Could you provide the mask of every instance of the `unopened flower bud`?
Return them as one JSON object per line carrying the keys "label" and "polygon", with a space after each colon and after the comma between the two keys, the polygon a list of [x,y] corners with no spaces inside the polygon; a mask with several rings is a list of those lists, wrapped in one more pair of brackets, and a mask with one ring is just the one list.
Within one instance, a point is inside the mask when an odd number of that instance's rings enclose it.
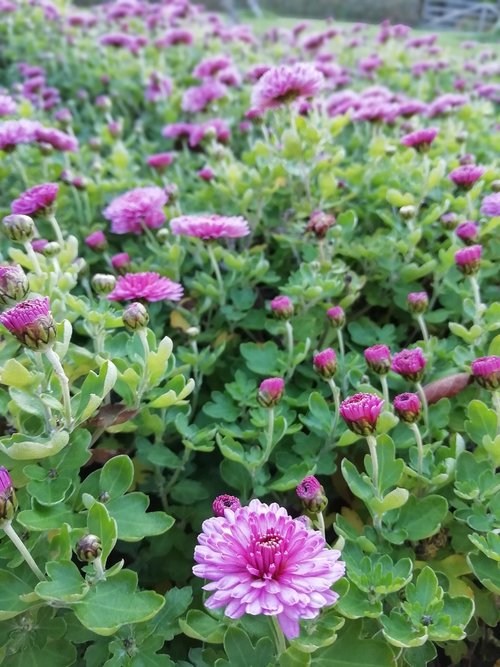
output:
{"label": "unopened flower bud", "polygon": [[28,242],[32,240],[35,234],[35,227],[33,219],[27,215],[19,214],[12,214],[3,218],[4,231],[10,240],[22,243]]}
{"label": "unopened flower bud", "polygon": [[13,518],[17,507],[17,503],[10,475],[5,467],[0,467],[0,526],[6,522],[10,522]]}
{"label": "unopened flower bud", "polygon": [[110,498],[111,498],[110,494],[106,491],[104,491],[100,493],[98,497],[98,501],[104,504],[108,502],[109,502]]}
{"label": "unopened flower bud", "polygon": [[396,152],[396,147],[392,145],[389,145],[385,147],[385,154],[390,157],[391,156],[393,156]]}
{"label": "unopened flower bud", "polygon": [[456,213],[452,212],[449,212],[442,215],[440,219],[442,224],[445,229],[452,230],[457,226],[458,222],[458,217]]}
{"label": "unopened flower bud", "polygon": [[93,151],[98,152],[101,150],[102,146],[102,142],[100,138],[101,137],[92,137],[88,139],[89,148]]}
{"label": "unopened flower bud", "polygon": [[340,328],[344,325],[345,321],[345,313],[341,306],[336,306],[331,308],[327,311],[327,315],[330,320],[332,324],[335,328]]}
{"label": "unopened flower bud", "polygon": [[323,487],[317,479],[313,476],[307,476],[296,488],[297,496],[301,499],[303,507],[310,513],[317,514],[323,511],[327,507],[328,501]]}
{"label": "unopened flower bud", "polygon": [[294,311],[294,307],[292,302],[290,298],[284,295],[275,297],[270,303],[271,310],[274,316],[278,319],[289,320],[293,315]]}
{"label": "unopened flower bud", "polygon": [[85,238],[85,242],[88,247],[95,251],[104,251],[108,245],[106,237],[103,231],[97,230],[89,235]]}
{"label": "unopened flower bud", "polygon": [[91,282],[92,286],[95,292],[100,295],[106,295],[112,292],[116,284],[116,280],[115,276],[108,274],[96,274],[92,277]]}
{"label": "unopened flower bud", "polygon": [[283,394],[285,381],[281,378],[267,378],[260,384],[257,397],[258,402],[264,407],[271,408],[278,404]]}
{"label": "unopened flower bud", "polygon": [[28,279],[20,265],[15,264],[10,266],[0,266],[0,303],[6,305],[18,302],[25,298],[30,288]]}
{"label": "unopened flower bud", "polygon": [[216,497],[212,504],[212,508],[215,516],[220,517],[224,516],[226,509],[228,509],[234,512],[236,510],[241,507],[240,501],[237,497],[227,494]]}
{"label": "unopened flower bud", "polygon": [[328,231],[336,222],[336,217],[321,210],[316,210],[311,213],[309,221],[306,228],[306,232],[312,232],[317,238],[321,239],[325,237]]}
{"label": "unopened flower bud", "polygon": [[96,535],[88,534],[81,538],[76,545],[76,552],[77,556],[81,561],[89,563],[93,562],[102,552],[101,540]]}
{"label": "unopened flower bud", "polygon": [[111,263],[113,267],[117,272],[122,273],[126,271],[130,267],[131,259],[128,253],[124,252],[122,253],[117,253],[111,257]]}
{"label": "unopened flower bud", "polygon": [[43,247],[42,253],[45,257],[50,258],[55,257],[59,255],[61,251],[61,247],[59,243],[55,241],[49,242]]}
{"label": "unopened flower bud", "polygon": [[427,311],[429,303],[428,296],[426,292],[422,291],[423,292],[412,292],[407,295],[407,302],[410,312],[414,314],[421,314]]}
{"label": "unopened flower bud", "polygon": [[194,338],[195,338],[200,334],[200,330],[199,327],[194,326],[186,329],[186,333],[189,337]]}
{"label": "unopened flower bud", "polygon": [[419,419],[421,412],[421,402],[418,395],[414,393],[404,393],[395,397],[393,401],[394,408],[400,419],[407,423],[414,423]]}
{"label": "unopened flower bud", "polygon": [[494,391],[500,389],[500,356],[494,355],[479,358],[472,362],[471,367],[472,374],[476,382],[483,388]]}
{"label": "unopened flower bud", "polygon": [[405,205],[405,206],[400,207],[399,212],[402,218],[406,220],[409,220],[414,218],[416,213],[416,207],[413,205]]}
{"label": "unopened flower bud", "polygon": [[4,325],[22,344],[31,349],[36,350],[45,350],[53,345],[56,339],[56,333],[54,320],[50,308],[50,301],[48,297],[44,297],[21,302],[0,315],[0,323]]}
{"label": "unopened flower bud", "polygon": [[479,233],[479,229],[477,224],[473,221],[466,221],[457,226],[455,232],[456,236],[466,245],[473,245],[477,241]]}
{"label": "unopened flower bud", "polygon": [[500,192],[500,179],[498,179],[493,181],[492,181],[490,185],[493,192],[496,193]]}
{"label": "unopened flower bud", "polygon": [[144,305],[139,302],[133,302],[124,309],[122,317],[124,325],[128,331],[133,332],[147,327],[149,320],[149,315],[147,310]]}
{"label": "unopened flower bud", "polygon": [[474,275],[479,271],[480,267],[482,251],[482,246],[479,244],[466,247],[456,252],[454,257],[457,268],[465,275]]}
{"label": "unopened flower bud", "polygon": [[392,370],[400,375],[409,381],[418,382],[422,379],[427,361],[424,356],[422,350],[418,347],[411,349],[405,349],[400,352],[395,354],[392,361]]}
{"label": "unopened flower bud", "polygon": [[166,228],[162,228],[157,231],[156,236],[156,237],[160,243],[165,243],[170,237],[170,231]]}
{"label": "unopened flower bud", "polygon": [[337,369],[337,360],[335,351],[331,348],[327,348],[324,350],[313,355],[313,362],[314,368],[318,374],[325,379],[329,379],[333,377]]}
{"label": "unopened flower bud", "polygon": [[179,189],[177,185],[173,183],[172,183],[165,185],[164,190],[168,198],[168,203],[170,204],[178,200],[179,196]]}
{"label": "unopened flower bud", "polygon": [[389,371],[391,367],[391,353],[389,348],[385,345],[381,344],[377,344],[364,350],[364,356],[369,368],[379,375],[386,375]]}
{"label": "unopened flower bud", "polygon": [[344,420],[349,429],[358,434],[366,436],[374,433],[376,429],[377,421],[384,404],[383,400],[374,394],[362,393],[358,393],[342,401],[340,408],[340,414]]}

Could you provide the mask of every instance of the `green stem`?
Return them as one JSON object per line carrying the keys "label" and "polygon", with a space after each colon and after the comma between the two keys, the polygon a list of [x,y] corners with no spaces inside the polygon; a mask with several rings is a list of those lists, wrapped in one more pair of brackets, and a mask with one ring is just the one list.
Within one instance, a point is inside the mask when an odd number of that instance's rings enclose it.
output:
{"label": "green stem", "polygon": [[384,402],[384,409],[386,410],[390,410],[391,406],[389,396],[389,392],[387,380],[387,376],[385,375],[380,375],[380,381],[382,389]]}
{"label": "green stem", "polygon": [[497,416],[497,421],[498,427],[497,429],[500,433],[500,391],[497,390],[492,392],[492,400]]}
{"label": "green stem", "polygon": [[19,160],[14,152],[12,155],[12,160],[16,169],[18,171],[24,186],[26,189],[28,186],[28,178],[26,172],[22,163],[21,160]]}
{"label": "green stem", "polygon": [[221,305],[225,305],[225,288],[221,273],[219,267],[218,263],[215,256],[213,248],[210,242],[206,245],[207,251],[214,273],[219,287],[220,301]]}
{"label": "green stem", "polygon": [[347,376],[345,372],[345,349],[343,337],[342,328],[337,328],[337,336],[339,348],[341,369],[343,378],[342,382],[342,386],[344,394],[347,392],[348,386],[347,380]]}
{"label": "green stem", "polygon": [[7,522],[1,526],[5,533],[13,543],[27,564],[40,581],[44,581],[46,578],[35,562],[29,551],[12,526],[11,522]]}
{"label": "green stem", "polygon": [[377,442],[375,436],[371,435],[367,435],[366,438],[370,453],[372,463],[373,479],[373,483],[376,490],[377,497],[380,499],[380,492],[378,486],[379,471],[377,453]]}
{"label": "green stem", "polygon": [[474,323],[478,325],[481,321],[484,307],[481,301],[480,290],[479,284],[474,274],[469,277],[472,289],[474,301],[475,308]]}
{"label": "green stem", "polygon": [[420,327],[424,342],[426,351],[428,351],[430,342],[429,336],[425,320],[422,314],[418,314],[417,316],[417,320]]}
{"label": "green stem", "polygon": [[49,222],[50,222],[54,232],[55,233],[57,242],[61,245],[61,248],[64,244],[64,240],[61,229],[54,214],[50,214],[48,217]]}
{"label": "green stem", "polygon": [[143,327],[143,329],[136,330],[140,340],[143,348],[144,354],[144,363],[141,381],[140,382],[137,393],[137,404],[140,405],[140,402],[148,383],[148,361],[150,350],[148,341],[147,336],[147,329]]}
{"label": "green stem", "polygon": [[326,531],[323,513],[322,512],[318,512],[316,516],[318,525],[321,533],[326,542]]}
{"label": "green stem", "polygon": [[69,382],[68,378],[65,373],[58,355],[51,347],[45,353],[47,358],[51,364],[60,383],[63,403],[65,424],[67,429],[71,430],[72,418],[71,401],[70,397]]}
{"label": "green stem", "polygon": [[274,420],[275,416],[274,407],[270,407],[267,412],[268,412],[268,424],[266,438],[266,443],[264,451],[264,456],[263,463],[267,462],[270,456],[272,449],[273,444],[274,426]]}
{"label": "green stem", "polygon": [[422,439],[420,431],[416,423],[412,423],[408,425],[413,432],[415,437],[417,446],[418,456],[418,460],[417,471],[420,476],[423,474],[423,463],[424,451]]}
{"label": "green stem", "polygon": [[286,651],[286,641],[282,630],[280,626],[276,616],[271,616],[275,636],[277,652],[278,653],[278,657]]}
{"label": "green stem", "polygon": [[106,580],[106,575],[102,564],[101,556],[99,555],[94,559],[93,564],[92,562],[96,575],[93,582],[104,581]]}
{"label": "green stem", "polygon": [[293,374],[294,368],[293,364],[294,358],[294,340],[293,329],[292,325],[288,319],[285,323],[286,337],[286,343],[288,354],[288,362],[287,377],[290,378]]}
{"label": "green stem", "polygon": [[37,257],[35,252],[30,242],[28,241],[24,243],[24,248],[27,255],[32,265],[34,270],[37,275],[42,275],[42,271]]}
{"label": "green stem", "polygon": [[428,409],[428,405],[424,390],[420,382],[415,382],[416,386],[417,392],[421,400],[422,405],[423,409],[423,415],[425,428],[427,434],[429,431],[429,424]]}
{"label": "green stem", "polygon": [[328,383],[332,392],[335,408],[334,423],[332,429],[332,433],[334,433],[336,429],[339,417],[340,403],[340,391],[338,387],[337,387],[333,378],[328,378]]}

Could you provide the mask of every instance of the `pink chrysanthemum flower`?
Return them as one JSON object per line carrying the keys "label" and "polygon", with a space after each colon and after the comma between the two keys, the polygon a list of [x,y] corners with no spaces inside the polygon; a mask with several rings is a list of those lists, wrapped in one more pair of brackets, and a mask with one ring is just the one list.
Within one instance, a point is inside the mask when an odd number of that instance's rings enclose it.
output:
{"label": "pink chrysanthemum flower", "polygon": [[410,311],[415,314],[419,314],[423,313],[427,310],[429,303],[428,294],[424,291],[420,292],[412,292],[407,295],[407,301]]}
{"label": "pink chrysanthemum flower", "polygon": [[36,130],[35,137],[36,142],[40,144],[46,144],[59,151],[64,152],[76,152],[79,146],[78,141],[75,137],[55,128],[48,128],[39,126]]}
{"label": "pink chrysanthemum flower", "polygon": [[33,216],[44,215],[52,211],[58,192],[59,187],[57,183],[44,183],[33,187],[21,194],[18,199],[14,200],[11,205],[11,210],[13,214],[20,214]]}
{"label": "pink chrysanthemum flower", "polygon": [[308,63],[296,63],[292,65],[282,65],[268,70],[258,81],[254,87],[251,100],[252,106],[260,110],[274,109],[298,99],[313,97],[321,91],[324,81],[323,75],[312,65]]}
{"label": "pink chrysanthemum flower", "polygon": [[144,227],[152,229],[160,227],[166,219],[163,209],[168,200],[166,193],[161,188],[154,186],[133,189],[114,199],[103,212],[104,217],[111,221],[111,231],[117,234],[133,233],[140,234],[144,231]]}
{"label": "pink chrysanthemum flower", "polygon": [[248,235],[250,232],[247,221],[243,217],[237,216],[229,217],[213,214],[186,215],[175,218],[171,220],[170,225],[171,229],[174,234],[189,236],[209,240],[223,238],[238,238]]}
{"label": "pink chrysanthemum flower", "polygon": [[206,166],[199,170],[198,169],[197,175],[203,180],[208,182],[212,180],[215,176],[215,174],[213,170],[208,166]]}
{"label": "pink chrysanthemum flower", "polygon": [[211,80],[199,86],[188,88],[185,92],[182,99],[182,110],[189,113],[197,113],[205,110],[212,102],[224,98],[227,92],[227,88],[222,84],[213,80]]}
{"label": "pink chrysanthemum flower", "polygon": [[491,217],[496,217],[500,216],[500,192],[495,192],[485,197],[482,202],[480,212],[484,215]]}
{"label": "pink chrysanthemum flower", "polygon": [[333,604],[339,597],[330,587],[345,574],[345,564],[339,560],[341,552],[327,548],[325,541],[319,532],[307,530],[302,522],[292,519],[285,510],[275,503],[268,505],[256,499],[235,511],[226,510],[224,517],[211,518],[204,522],[194,557],[197,564],[192,570],[195,575],[210,581],[203,589],[214,592],[204,603],[210,610],[225,607],[225,615],[231,618],[240,618],[242,614],[276,616],[284,635],[291,639],[299,636],[299,620],[316,618],[323,607]]}
{"label": "pink chrysanthemum flower", "polygon": [[213,502],[212,507],[215,516],[220,517],[224,516],[226,509],[231,509],[234,513],[241,505],[240,501],[237,497],[227,494],[222,494],[224,495],[217,496]]}
{"label": "pink chrysanthemum flower", "polygon": [[147,159],[147,164],[154,169],[161,172],[162,171],[173,163],[175,159],[175,154],[171,152],[163,152],[165,153],[151,154]]}
{"label": "pink chrysanthemum flower", "polygon": [[328,348],[313,355],[313,366],[317,373],[326,379],[333,377],[337,369],[337,360],[335,351],[331,348]]}
{"label": "pink chrysanthemum flower", "polygon": [[418,383],[421,379],[427,362],[422,351],[419,347],[412,349],[405,349],[395,354],[392,361],[392,370],[407,379]]}
{"label": "pink chrysanthemum flower", "polygon": [[479,229],[477,223],[473,221],[466,221],[457,226],[455,232],[456,236],[462,240],[465,244],[470,245],[476,241],[478,237]]}
{"label": "pink chrysanthemum flower", "polygon": [[119,277],[113,290],[108,296],[108,299],[114,301],[145,300],[149,302],[153,302],[165,300],[178,301],[183,297],[183,286],[155,272],[142,272],[133,274],[129,273]]}
{"label": "pink chrysanthemum flower", "polygon": [[315,476],[309,476],[304,478],[300,484],[296,488],[296,492],[298,497],[302,500],[310,500],[316,497],[320,493],[322,493],[322,486]]}
{"label": "pink chrysanthemum flower", "polygon": [[231,59],[225,55],[217,55],[205,59],[199,62],[193,70],[193,76],[201,79],[212,78],[220,71],[232,65]]}
{"label": "pink chrysanthemum flower", "polygon": [[268,378],[262,381],[259,387],[257,398],[260,404],[266,407],[274,407],[281,399],[284,391],[285,383],[282,378],[277,377],[275,378]]}
{"label": "pink chrysanthemum flower", "polygon": [[427,149],[432,143],[439,132],[438,128],[431,127],[417,130],[402,137],[401,140],[401,144],[420,150]]}
{"label": "pink chrysanthemum flower", "polygon": [[373,394],[363,393],[358,393],[342,401],[339,410],[341,415],[349,429],[361,435],[369,435],[375,432],[377,421],[384,404],[384,400]]}
{"label": "pink chrysanthemum flower", "polygon": [[391,365],[391,353],[389,348],[383,344],[378,344],[364,349],[364,356],[368,366],[376,373],[383,376],[389,372]]}
{"label": "pink chrysanthemum flower", "polygon": [[461,249],[456,252],[454,257],[457,268],[466,275],[472,275],[478,272],[480,267],[482,251],[482,245],[478,244],[470,246]]}
{"label": "pink chrysanthemum flower", "polygon": [[12,115],[16,112],[17,106],[14,100],[9,95],[0,93],[0,117]]}
{"label": "pink chrysanthemum flower", "polygon": [[481,386],[486,389],[495,390],[500,387],[500,356],[496,355],[492,355],[475,359],[471,365],[471,370],[475,380]]}
{"label": "pink chrysanthemum flower", "polygon": [[419,396],[414,393],[403,393],[395,397],[393,401],[394,408],[399,418],[408,423],[413,423],[419,419],[421,411],[421,402]]}
{"label": "pink chrysanthemum flower", "polygon": [[294,307],[293,303],[289,297],[285,295],[280,295],[271,300],[270,305],[271,310],[274,316],[280,319],[288,319],[293,316],[294,311]]}
{"label": "pink chrysanthemum flower", "polygon": [[103,231],[98,230],[85,237],[85,242],[88,247],[94,250],[98,251],[106,249],[107,245],[106,237]]}
{"label": "pink chrysanthemum flower", "polygon": [[12,335],[13,335],[24,345],[31,349],[40,350],[45,350],[53,344],[56,338],[55,326],[52,314],[50,308],[50,301],[48,297],[44,297],[21,302],[0,315],[0,323],[4,325]]}
{"label": "pink chrysanthemum flower", "polygon": [[0,151],[10,152],[15,149],[18,144],[35,142],[36,138],[36,132],[41,127],[38,121],[24,120],[9,120],[0,123]]}
{"label": "pink chrysanthemum flower", "polygon": [[458,186],[467,189],[471,188],[483,175],[486,171],[482,166],[468,164],[455,168],[447,177],[454,182]]}

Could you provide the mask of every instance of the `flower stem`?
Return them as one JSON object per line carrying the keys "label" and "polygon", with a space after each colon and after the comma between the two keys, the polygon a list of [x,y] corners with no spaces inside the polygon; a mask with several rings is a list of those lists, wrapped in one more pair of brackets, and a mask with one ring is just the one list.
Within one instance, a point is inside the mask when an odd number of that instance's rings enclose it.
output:
{"label": "flower stem", "polygon": [[340,356],[340,362],[342,374],[343,375],[342,386],[344,394],[346,393],[348,388],[347,383],[347,376],[345,372],[345,349],[342,331],[342,328],[337,328],[337,336],[339,348]]}
{"label": "flower stem", "polygon": [[416,423],[412,423],[408,425],[414,434],[417,446],[418,454],[418,460],[417,471],[419,475],[423,475],[423,463],[424,451],[422,439],[418,425]]}
{"label": "flower stem", "polygon": [[422,314],[418,314],[417,316],[417,320],[420,327],[424,342],[426,351],[428,351],[430,342],[429,336],[425,320]]}
{"label": "flower stem", "polygon": [[293,329],[292,325],[288,319],[285,323],[286,337],[286,342],[288,354],[288,364],[287,377],[289,378],[292,376],[294,369],[293,363],[294,359],[294,340]]}
{"label": "flower stem", "polygon": [[271,453],[272,449],[273,442],[274,428],[275,412],[273,406],[267,410],[268,414],[268,423],[266,439],[266,443],[264,453],[264,459],[263,463],[267,462]]}
{"label": "flower stem", "polygon": [[390,410],[390,407],[389,392],[388,388],[387,377],[386,375],[380,375],[380,381],[382,389],[384,402],[384,409]]}
{"label": "flower stem", "polygon": [[327,381],[331,389],[334,401],[335,408],[334,423],[332,429],[332,433],[334,433],[336,429],[338,421],[339,416],[340,402],[340,391],[338,387],[337,387],[333,378],[329,378]]}
{"label": "flower stem", "polygon": [[147,336],[147,328],[137,330],[137,333],[140,339],[143,348],[144,354],[144,364],[141,381],[140,382],[137,393],[137,405],[139,405],[143,394],[146,389],[148,382],[148,361],[150,350],[148,341]]}
{"label": "flower stem", "polygon": [[217,260],[216,260],[212,245],[209,242],[206,247],[207,247],[207,251],[217,282],[219,287],[220,297],[220,301],[221,305],[225,305],[225,287]]}
{"label": "flower stem", "polygon": [[322,535],[326,542],[326,531],[323,513],[322,512],[318,512],[316,516],[317,520],[318,526]]}
{"label": "flower stem", "polygon": [[416,386],[417,392],[421,400],[422,405],[423,409],[423,416],[426,433],[429,432],[429,426],[428,405],[427,400],[422,386],[420,382],[416,382]]}
{"label": "flower stem", "polygon": [[498,425],[497,429],[500,433],[500,391],[497,390],[492,392],[492,399],[493,405],[495,409],[497,417],[497,425]]}
{"label": "flower stem", "polygon": [[13,543],[27,564],[40,581],[44,581],[46,578],[35,562],[29,551],[12,526],[11,522],[7,522],[1,526],[5,533]]}
{"label": "flower stem", "polygon": [[48,215],[48,219],[52,226],[54,233],[55,233],[57,242],[62,246],[64,243],[64,239],[62,234],[61,229],[56,218],[54,214]]}
{"label": "flower stem", "polygon": [[24,248],[27,255],[29,259],[33,266],[34,271],[38,275],[42,275],[42,271],[37,257],[35,252],[30,242],[28,241],[24,243]]}
{"label": "flower stem", "polygon": [[65,373],[58,355],[51,347],[45,353],[47,358],[51,364],[59,380],[61,387],[64,412],[65,424],[67,429],[70,430],[72,421],[72,415],[70,395],[69,384],[69,380]]}
{"label": "flower stem", "polygon": [[479,324],[481,320],[484,308],[484,307],[481,301],[480,290],[479,284],[477,280],[475,275],[470,275],[470,283],[472,288],[475,308],[474,323]]}
{"label": "flower stem", "polygon": [[277,652],[279,656],[286,651],[286,641],[282,630],[280,626],[276,616],[271,616],[275,636]]}
{"label": "flower stem", "polygon": [[377,497],[380,498],[380,494],[378,486],[379,470],[378,465],[378,461],[376,448],[377,442],[375,436],[371,435],[367,435],[366,438],[370,453],[372,463],[373,479],[373,483],[376,490]]}
{"label": "flower stem", "polygon": [[106,575],[102,564],[101,555],[97,556],[93,562],[93,564],[96,575],[94,582],[103,581],[107,580],[106,579]]}

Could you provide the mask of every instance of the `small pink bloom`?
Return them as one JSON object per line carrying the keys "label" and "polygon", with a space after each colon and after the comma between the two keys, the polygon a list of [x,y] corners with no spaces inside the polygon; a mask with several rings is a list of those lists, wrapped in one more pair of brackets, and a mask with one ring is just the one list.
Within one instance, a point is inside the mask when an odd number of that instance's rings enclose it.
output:
{"label": "small pink bloom", "polygon": [[44,183],[33,187],[21,194],[18,199],[14,200],[11,205],[11,211],[15,214],[32,215],[30,216],[45,215],[52,211],[58,192],[59,187],[57,183]]}
{"label": "small pink bloom", "polygon": [[419,314],[423,313],[428,309],[429,301],[427,293],[422,291],[423,292],[412,292],[407,295],[407,301],[409,308],[412,313]]}
{"label": "small pink bloom", "polygon": [[500,216],[500,192],[495,192],[485,197],[482,202],[480,212],[484,215],[491,217],[496,217]]}
{"label": "small pink bloom", "polygon": [[471,367],[472,373],[477,383],[485,389],[496,390],[500,387],[500,356],[494,355],[483,357],[477,359],[472,362]]}
{"label": "small pink bloom", "polygon": [[52,314],[50,308],[50,301],[48,297],[44,297],[21,302],[16,305],[12,308],[0,314],[0,323],[4,325],[23,345],[35,350],[44,350],[48,348],[55,342],[56,336],[55,326]]}
{"label": "small pink bloom", "polygon": [[85,242],[88,247],[94,250],[99,251],[106,249],[107,243],[106,237],[103,231],[97,230],[85,238]]}
{"label": "small pink bloom", "polygon": [[258,401],[265,407],[273,407],[280,401],[284,391],[285,383],[282,378],[269,378],[262,381],[259,387],[258,394]]}
{"label": "small pink bloom", "polygon": [[281,295],[274,298],[270,303],[270,307],[274,315],[279,319],[288,319],[292,316],[294,312],[294,308],[293,303],[289,297],[285,295]]}
{"label": "small pink bloom", "polygon": [[150,155],[147,159],[147,164],[154,169],[160,172],[164,171],[164,170],[174,162],[175,158],[175,154],[170,152],[166,152]]}
{"label": "small pink bloom", "polygon": [[393,401],[394,408],[399,417],[405,422],[410,423],[417,421],[420,416],[421,410],[421,402],[418,395],[414,393],[403,393],[395,397]]}
{"label": "small pink bloom", "polygon": [[189,113],[197,113],[203,111],[213,102],[226,96],[227,92],[226,86],[214,80],[210,80],[199,86],[188,88],[185,92],[182,99],[182,110]]}
{"label": "small pink bloom", "polygon": [[391,353],[389,348],[383,344],[378,344],[364,349],[364,356],[367,363],[370,368],[379,375],[383,375],[387,374],[391,366]]}
{"label": "small pink bloom", "polygon": [[401,375],[406,379],[411,381],[418,382],[421,380],[427,362],[422,351],[419,347],[412,349],[405,349],[395,354],[392,361],[392,370]]}
{"label": "small pink bloom", "polygon": [[336,223],[336,219],[334,215],[325,212],[320,210],[316,210],[311,213],[309,221],[306,228],[306,232],[313,232],[317,238],[324,238],[329,229]]}
{"label": "small pink bloom", "polygon": [[43,254],[44,249],[48,245],[49,241],[46,239],[41,238],[43,239],[34,239],[31,243],[32,246],[36,253]]}
{"label": "small pink bloom", "polygon": [[167,278],[162,276],[155,272],[132,273],[128,273],[119,277],[113,290],[108,296],[109,300],[119,301],[138,300],[145,300],[151,302],[166,300],[178,301],[182,298],[183,292],[183,287]]}
{"label": "small pink bloom", "polygon": [[313,362],[314,368],[323,378],[328,379],[334,376],[337,369],[337,360],[335,351],[331,348],[326,348],[326,349],[313,355]]}
{"label": "small pink bloom", "polygon": [[215,177],[215,173],[213,171],[209,166],[205,166],[197,172],[197,175],[203,180],[207,181],[211,181]]}
{"label": "small pink bloom", "polygon": [[334,327],[339,328],[343,326],[345,322],[345,312],[341,306],[335,306],[327,310],[327,316],[330,320]]}
{"label": "small pink bloom", "polygon": [[163,209],[168,200],[166,193],[161,188],[154,186],[135,188],[114,199],[103,212],[104,217],[111,221],[111,232],[118,234],[133,233],[138,235],[144,231],[144,226],[152,229],[160,227],[166,219]]}
{"label": "small pink bloom", "polygon": [[479,243],[475,245],[469,246],[461,249],[456,252],[454,257],[457,268],[463,273],[467,275],[472,275],[478,272],[480,266],[482,251],[482,247]]}
{"label": "small pink bloom", "polygon": [[226,509],[229,509],[234,512],[241,506],[240,500],[236,497],[228,494],[222,494],[224,495],[217,496],[213,502],[212,507],[215,516],[220,517],[225,516]]}
{"label": "small pink bloom", "polygon": [[455,233],[465,244],[469,245],[473,243],[477,240],[478,236],[479,229],[477,224],[473,221],[465,221],[456,228]]}
{"label": "small pink bloom", "polygon": [[432,143],[439,132],[438,128],[433,127],[429,128],[425,128],[417,130],[402,137],[401,142],[404,146],[415,148],[419,150],[428,148]]}
{"label": "small pink bloom", "polygon": [[204,522],[194,557],[197,564],[192,570],[195,575],[210,582],[203,587],[213,593],[204,603],[210,609],[225,608],[225,615],[230,618],[240,618],[243,614],[276,616],[284,635],[293,640],[300,632],[299,622],[301,618],[313,619],[317,617],[323,607],[333,604],[339,595],[331,590],[332,585],[345,574],[345,564],[339,560],[341,552],[328,548],[322,535],[317,531],[307,529],[302,522],[291,518],[285,509],[274,503],[268,506],[255,498],[247,507],[241,507],[232,512],[227,510],[224,517],[213,517]]}
{"label": "small pink bloom", "polygon": [[131,263],[131,260],[129,254],[125,252],[121,253],[117,253],[111,257],[111,264],[115,270],[120,271],[129,267]]}
{"label": "small pink bloom", "polygon": [[307,476],[296,488],[296,492],[298,497],[302,500],[310,500],[314,498],[319,494],[322,493],[322,486],[318,480],[313,476]]}
{"label": "small pink bloom", "polygon": [[258,81],[254,87],[251,100],[252,106],[260,110],[274,109],[298,99],[312,97],[321,91],[324,83],[324,77],[314,66],[308,63],[296,63],[292,65],[282,65],[269,69]]}
{"label": "small pink bloom", "polygon": [[171,229],[174,234],[190,236],[207,240],[223,238],[238,238],[248,235],[250,232],[247,221],[242,217],[238,216],[230,217],[222,216],[215,214],[201,214],[199,215],[186,215],[175,218],[171,220],[170,225]]}
{"label": "small pink bloom", "polygon": [[340,413],[349,428],[356,433],[363,435],[369,435],[375,432],[377,421],[385,401],[373,394],[363,393],[358,393],[342,401],[340,405]]}
{"label": "small pink bloom", "polygon": [[12,487],[12,481],[9,473],[5,467],[1,466],[0,469],[0,499],[4,500],[6,492],[10,494]]}
{"label": "small pink bloom", "polygon": [[471,188],[482,176],[486,172],[483,167],[469,164],[458,167],[451,172],[447,177],[451,180],[458,186],[467,189]]}

